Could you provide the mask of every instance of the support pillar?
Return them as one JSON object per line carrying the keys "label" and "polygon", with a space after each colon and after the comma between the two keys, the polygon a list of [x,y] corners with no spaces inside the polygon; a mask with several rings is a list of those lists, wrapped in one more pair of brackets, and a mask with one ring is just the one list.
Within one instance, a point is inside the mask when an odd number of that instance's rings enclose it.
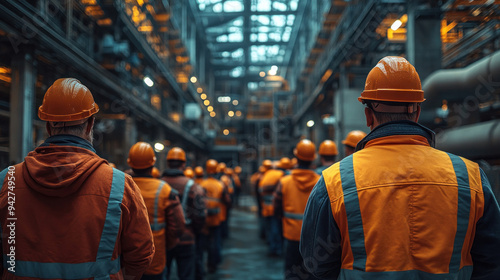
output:
{"label": "support pillar", "polygon": [[9,141],[9,161],[17,163],[22,162],[25,156],[34,148],[33,139],[33,114],[35,110],[35,94],[36,76],[35,61],[31,52],[21,50],[20,53],[16,54],[12,60],[12,79],[10,93],[10,118]]}
{"label": "support pillar", "polygon": [[419,75],[422,82],[434,71],[441,69],[442,53],[441,28],[441,23],[442,13],[439,7],[427,7],[419,6],[417,0],[413,0],[408,2],[407,42],[407,57],[409,62],[414,65]]}

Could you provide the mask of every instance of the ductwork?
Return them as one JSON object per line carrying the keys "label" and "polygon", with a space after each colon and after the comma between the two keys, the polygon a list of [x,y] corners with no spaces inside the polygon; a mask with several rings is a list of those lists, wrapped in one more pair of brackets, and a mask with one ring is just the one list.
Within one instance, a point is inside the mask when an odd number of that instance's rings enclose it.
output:
{"label": "ductwork", "polygon": [[427,100],[422,104],[423,110],[427,113],[435,112],[435,109],[441,107],[443,99],[449,102],[459,102],[466,101],[470,98],[474,101],[485,102],[491,95],[500,91],[500,51],[498,51],[464,68],[458,69],[445,69],[439,70],[433,73],[424,81],[423,85],[424,95]]}
{"label": "ductwork", "polygon": [[485,159],[500,159],[500,120],[493,120],[487,122],[459,127],[446,130],[437,134],[436,139],[436,147],[441,150],[462,156],[466,158],[474,160]]}

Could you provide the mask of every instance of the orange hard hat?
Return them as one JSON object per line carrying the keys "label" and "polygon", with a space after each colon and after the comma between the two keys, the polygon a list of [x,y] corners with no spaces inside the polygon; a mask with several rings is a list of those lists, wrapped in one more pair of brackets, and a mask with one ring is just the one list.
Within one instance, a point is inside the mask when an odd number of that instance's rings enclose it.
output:
{"label": "orange hard hat", "polygon": [[206,170],[207,174],[212,174],[217,173],[218,162],[217,161],[213,159],[208,159],[206,163]]}
{"label": "orange hard hat", "polygon": [[189,178],[194,178],[194,174],[195,176],[193,169],[190,167],[189,167],[185,169],[184,172],[184,176],[188,177]]}
{"label": "orange hard hat", "polygon": [[296,159],[295,157],[291,159],[291,165],[293,169],[297,164],[297,157]]}
{"label": "orange hard hat", "polygon": [[359,141],[361,141],[366,135],[366,133],[362,131],[358,130],[354,130],[354,131],[349,132],[346,138],[341,142],[344,144],[352,147],[356,147]]}
{"label": "orange hard hat", "polygon": [[232,175],[234,172],[232,168],[225,168],[224,171],[225,174],[228,175]]}
{"label": "orange hard hat", "polygon": [[258,170],[260,173],[263,173],[267,171],[267,168],[263,167],[265,166],[260,166]]}
{"label": "orange hard hat", "polygon": [[237,166],[234,168],[234,172],[237,174],[241,174],[242,172],[242,168],[239,166]]}
{"label": "orange hard hat", "polygon": [[200,166],[196,166],[194,170],[195,175],[198,177],[202,177],[204,175],[204,171],[202,167]]}
{"label": "orange hard hat", "polygon": [[411,65],[404,57],[388,56],[380,60],[376,66],[370,71],[367,77],[364,90],[358,99],[361,103],[367,100],[378,101],[396,102],[413,103],[419,103],[425,100],[419,76],[413,65]]}
{"label": "orange hard hat", "polygon": [[183,149],[178,147],[174,147],[168,151],[166,159],[169,160],[173,160],[186,161],[186,155]]}
{"label": "orange hard hat", "polygon": [[145,142],[138,142],[131,147],[129,151],[129,156],[127,162],[130,167],[134,169],[143,169],[148,168],[154,165],[156,161],[155,153],[151,145]]}
{"label": "orange hard hat", "polygon": [[291,161],[288,157],[284,157],[282,158],[281,158],[279,162],[278,167],[282,169],[290,169],[291,167]]}
{"label": "orange hard hat", "polygon": [[271,168],[272,166],[272,161],[268,159],[267,159],[262,162],[262,166],[266,168],[267,169]]}
{"label": "orange hard hat", "polygon": [[320,145],[318,153],[323,156],[334,156],[338,155],[338,151],[337,146],[332,140],[324,140]]}
{"label": "orange hard hat", "polygon": [[217,169],[217,173],[221,173],[224,172],[225,168],[226,168],[226,164],[223,162],[219,162],[221,163],[218,163]]}
{"label": "orange hard hat", "polygon": [[77,125],[83,123],[86,119],[95,114],[99,111],[99,107],[94,101],[94,99],[89,89],[78,80],[73,78],[61,78],[54,82],[45,93],[42,104],[38,110],[38,115],[41,120],[53,122],[73,122],[70,124],[66,124],[66,126]]}
{"label": "orange hard hat", "polygon": [[152,172],[153,179],[154,178],[160,178],[161,175],[159,169],[157,167],[153,167]]}
{"label": "orange hard hat", "polygon": [[312,161],[314,160],[316,156],[314,143],[307,139],[303,139],[297,144],[295,149],[294,151],[294,155],[299,159],[305,161]]}

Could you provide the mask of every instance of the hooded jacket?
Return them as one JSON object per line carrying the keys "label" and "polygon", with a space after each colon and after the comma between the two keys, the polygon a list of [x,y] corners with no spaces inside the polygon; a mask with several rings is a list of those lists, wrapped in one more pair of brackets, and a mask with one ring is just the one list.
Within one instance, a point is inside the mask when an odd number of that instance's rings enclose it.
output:
{"label": "hooded jacket", "polygon": [[[144,202],[138,188],[130,176],[110,167],[105,160],[96,155],[94,150],[89,142],[79,137],[68,135],[58,135],[49,138],[39,147],[27,155],[24,162],[8,168],[0,173],[0,179],[3,183],[0,193],[0,212],[1,230],[5,233],[10,232],[11,228],[6,226],[13,221],[15,225],[15,242],[10,242],[6,239],[1,240],[4,260],[0,265],[4,272],[1,279],[18,279],[16,277],[92,279],[98,275],[110,275],[110,279],[138,279],[151,263],[154,253],[153,239]],[[7,256],[6,252],[15,253],[15,263],[5,263]],[[15,273],[10,269],[15,264]]]}
{"label": "hooded jacket", "polygon": [[275,169],[270,169],[263,174],[258,184],[259,188],[259,192],[261,196],[262,200],[261,199],[262,215],[264,217],[270,217],[274,215],[273,198],[273,194],[276,190],[280,180],[285,174],[283,170]]}
{"label": "hooded jacket", "polygon": [[276,192],[274,194],[274,205],[275,213],[278,217],[282,217],[283,225],[283,235],[287,240],[300,241],[300,234],[302,226],[302,218],[310,193],[320,176],[313,170],[303,169],[293,169],[290,174],[280,179]]}
{"label": "hooded jacket", "polygon": [[[316,277],[330,279],[483,279],[493,280],[499,279],[500,257],[500,210],[487,179],[476,163],[434,148],[434,133],[414,122],[399,121],[379,125],[358,144],[356,152],[325,170],[310,196],[304,216],[300,248],[304,260],[315,260],[314,266],[308,266]],[[327,252],[327,257],[318,258],[321,252]]]}

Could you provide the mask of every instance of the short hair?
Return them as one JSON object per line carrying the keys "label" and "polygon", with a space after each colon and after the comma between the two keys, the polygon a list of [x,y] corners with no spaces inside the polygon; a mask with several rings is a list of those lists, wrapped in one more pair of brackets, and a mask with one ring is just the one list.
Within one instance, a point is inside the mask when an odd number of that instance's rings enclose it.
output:
{"label": "short hair", "polygon": [[143,169],[136,169],[132,168],[133,172],[134,172],[134,176],[139,176],[137,177],[146,176],[152,176],[152,172],[153,166]]}
{"label": "short hair", "polygon": [[[374,113],[375,117],[379,123],[383,124],[384,123],[395,121],[405,120],[414,121],[417,115],[417,111],[415,111],[411,113],[394,113],[380,112],[376,111],[376,106],[374,106],[374,103],[380,103],[385,105],[394,106],[411,106],[415,104],[416,103],[410,103],[390,102],[382,101],[372,102],[366,101],[365,103],[369,109],[370,108]],[[418,107],[421,104],[417,104]]]}
{"label": "short hair", "polygon": [[167,165],[169,169],[178,169],[182,167],[182,165],[186,162],[179,160],[167,160]]}
{"label": "short hair", "polygon": [[53,135],[64,134],[82,135],[84,132],[88,123],[88,120],[83,123],[78,125],[69,126],[57,127],[55,127],[51,126],[51,131]]}
{"label": "short hair", "polygon": [[299,169],[309,169],[312,163],[312,161],[305,161],[297,158],[297,164]]}
{"label": "short hair", "polygon": [[329,162],[334,161],[335,161],[336,157],[336,155],[321,155],[321,158],[324,158],[322,159]]}

